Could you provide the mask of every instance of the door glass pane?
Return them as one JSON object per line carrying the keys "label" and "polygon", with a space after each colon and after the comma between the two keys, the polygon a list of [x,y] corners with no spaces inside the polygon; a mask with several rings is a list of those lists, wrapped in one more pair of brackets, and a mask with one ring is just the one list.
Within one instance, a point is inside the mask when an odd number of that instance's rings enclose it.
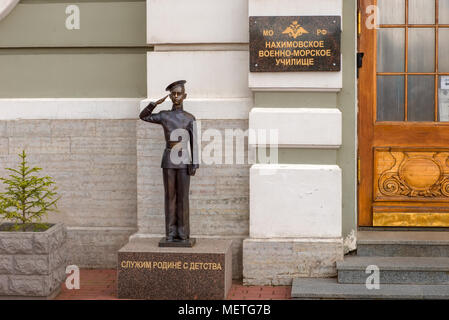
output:
{"label": "door glass pane", "polygon": [[377,121],[404,121],[404,76],[377,76]]}
{"label": "door glass pane", "polygon": [[435,0],[409,0],[409,24],[435,24]]}
{"label": "door glass pane", "polygon": [[439,0],[439,24],[449,24],[449,0]]}
{"label": "door glass pane", "polygon": [[449,76],[440,76],[439,81],[439,93],[438,97],[439,105],[439,121],[445,121],[445,122],[449,121]]}
{"label": "door glass pane", "polygon": [[379,24],[405,24],[405,0],[378,0],[379,16],[378,21],[379,19]]}
{"label": "door glass pane", "polygon": [[439,72],[443,72],[448,73],[449,71],[449,29],[447,28],[440,28],[439,31],[439,57],[438,55],[439,67],[438,65]]}
{"label": "door glass pane", "polygon": [[405,58],[405,30],[401,28],[382,28],[377,30],[378,43],[377,48],[377,72],[404,72]]}
{"label": "door glass pane", "polygon": [[435,30],[432,28],[410,28],[409,31],[408,58],[408,72],[435,72]]}
{"label": "door glass pane", "polygon": [[435,76],[412,76],[408,76],[408,121],[435,121]]}

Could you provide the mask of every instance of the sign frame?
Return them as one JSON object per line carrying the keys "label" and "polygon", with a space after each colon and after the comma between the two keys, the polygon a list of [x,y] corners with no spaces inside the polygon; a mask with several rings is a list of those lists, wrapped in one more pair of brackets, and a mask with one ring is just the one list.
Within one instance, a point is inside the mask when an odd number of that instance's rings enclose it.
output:
{"label": "sign frame", "polygon": [[336,72],[341,71],[341,16],[249,16],[250,46],[250,72],[291,72],[324,71]]}

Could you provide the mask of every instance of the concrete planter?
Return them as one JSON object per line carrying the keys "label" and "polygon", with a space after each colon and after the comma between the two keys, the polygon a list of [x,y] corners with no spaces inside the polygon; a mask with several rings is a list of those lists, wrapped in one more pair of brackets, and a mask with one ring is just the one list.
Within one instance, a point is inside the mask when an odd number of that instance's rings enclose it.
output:
{"label": "concrete planter", "polygon": [[50,299],[54,297],[59,293],[61,285],[65,278],[65,271],[67,264],[67,234],[65,226],[59,223],[53,225],[44,232],[12,232],[0,231],[0,299],[28,298],[37,299]]}

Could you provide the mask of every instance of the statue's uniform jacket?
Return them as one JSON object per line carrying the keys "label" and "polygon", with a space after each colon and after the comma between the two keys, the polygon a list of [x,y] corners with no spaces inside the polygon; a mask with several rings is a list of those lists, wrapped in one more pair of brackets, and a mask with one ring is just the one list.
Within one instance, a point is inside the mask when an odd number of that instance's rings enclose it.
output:
{"label": "statue's uniform jacket", "polygon": [[[189,113],[183,110],[177,110],[163,111],[153,114],[152,112],[157,105],[151,102],[140,114],[141,120],[162,125],[166,142],[166,147],[163,154],[161,166],[163,173],[165,197],[166,236],[177,237],[184,239],[188,239],[190,235],[189,220],[189,188],[190,184],[189,167],[197,169],[199,166],[196,160],[197,149],[194,145],[196,135],[194,134],[195,126],[195,117]],[[175,161],[172,161],[170,154],[173,148],[178,151],[178,156]],[[187,147],[187,141],[189,142],[192,155],[190,157]],[[186,144],[176,143],[181,140],[181,135],[183,136],[182,141]]]}
{"label": "statue's uniform jacket", "polygon": [[[191,153],[197,150],[194,146],[194,137],[195,117],[191,114],[183,110],[178,110],[162,111],[158,113],[152,113],[152,112],[156,106],[153,102],[148,107],[142,111],[140,118],[141,120],[162,125],[164,132],[164,134],[167,145],[164,151],[162,159],[161,168],[182,169],[186,169],[190,163],[193,168],[199,168],[198,164],[192,164],[192,158],[196,160],[196,153],[194,157],[190,157],[187,151],[187,145],[183,146],[185,152],[181,155],[179,163],[174,163],[170,158],[171,148],[168,146],[171,141],[175,142],[180,140],[178,137],[182,134],[188,134],[188,136],[184,137],[183,141],[189,140]],[[178,131],[178,129],[184,129],[185,131]]]}

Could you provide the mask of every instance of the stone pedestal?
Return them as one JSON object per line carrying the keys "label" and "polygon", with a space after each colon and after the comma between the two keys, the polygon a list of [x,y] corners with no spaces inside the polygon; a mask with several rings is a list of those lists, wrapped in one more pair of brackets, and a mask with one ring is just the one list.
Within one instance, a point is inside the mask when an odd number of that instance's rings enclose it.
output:
{"label": "stone pedestal", "polygon": [[118,252],[118,298],[127,299],[184,300],[203,300],[210,299],[214,300],[225,299],[232,284],[232,256],[231,247],[232,241],[209,239],[199,239],[193,248],[167,248],[158,246],[160,238],[148,238],[146,239],[133,239]]}

